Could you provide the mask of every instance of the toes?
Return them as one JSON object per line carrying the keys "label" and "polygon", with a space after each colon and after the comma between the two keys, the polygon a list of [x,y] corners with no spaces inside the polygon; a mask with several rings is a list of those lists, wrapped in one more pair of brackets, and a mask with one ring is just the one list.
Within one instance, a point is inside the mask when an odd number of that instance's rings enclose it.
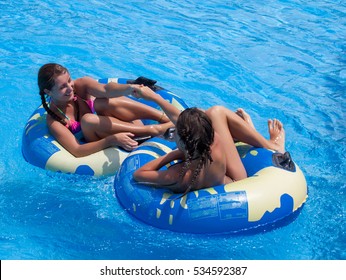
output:
{"label": "toes", "polygon": [[274,120],[270,119],[268,121],[268,126],[269,130],[271,130],[273,126],[273,121]]}
{"label": "toes", "polygon": [[237,115],[243,118],[243,116],[242,109],[240,108],[238,108],[235,112]]}
{"label": "toes", "polygon": [[283,129],[283,124],[278,119],[274,119],[274,121],[273,125],[274,129],[278,131],[282,131]]}

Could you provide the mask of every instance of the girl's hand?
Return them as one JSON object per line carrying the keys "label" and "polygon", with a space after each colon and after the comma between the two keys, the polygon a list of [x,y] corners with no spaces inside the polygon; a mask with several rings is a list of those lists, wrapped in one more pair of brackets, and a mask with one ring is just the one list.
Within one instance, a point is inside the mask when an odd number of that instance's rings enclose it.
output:
{"label": "girl's hand", "polygon": [[121,132],[123,133],[119,133],[112,135],[108,136],[110,141],[111,141],[111,146],[119,146],[126,150],[127,151],[131,151],[136,148],[138,147],[138,142],[132,139],[134,136],[135,135],[129,132]]}
{"label": "girl's hand", "polygon": [[154,91],[149,88],[149,87],[141,85],[136,85],[134,86],[133,87],[133,93],[132,95],[137,98],[142,98],[148,100],[153,100],[157,95]]}
{"label": "girl's hand", "polygon": [[141,88],[145,87],[142,85],[132,84],[131,87],[131,95],[138,99],[141,98]]}

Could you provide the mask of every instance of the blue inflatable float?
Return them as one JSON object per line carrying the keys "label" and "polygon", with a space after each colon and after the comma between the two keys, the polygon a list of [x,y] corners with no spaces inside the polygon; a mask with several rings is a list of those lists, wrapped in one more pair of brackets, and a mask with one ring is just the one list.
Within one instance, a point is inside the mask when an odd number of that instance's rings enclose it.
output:
{"label": "blue inflatable float", "polygon": [[136,182],[132,179],[134,171],[148,162],[176,148],[175,142],[158,137],[147,141],[129,154],[122,164],[115,178],[114,184],[116,195],[124,208],[131,214],[140,220],[150,225],[160,228],[178,232],[197,233],[224,233],[237,232],[272,224],[289,216],[298,210],[305,203],[307,196],[307,186],[305,178],[297,164],[293,162],[288,153],[282,154],[261,148],[255,148],[243,143],[237,143],[237,148],[248,174],[248,178],[237,182],[189,192],[183,197],[168,190]]}
{"label": "blue inflatable float", "polygon": [[[58,172],[84,175],[101,176],[105,176],[114,175],[118,170],[121,163],[128,156],[129,152],[117,147],[108,148],[88,156],[77,158],[64,149],[49,132],[46,122],[46,112],[42,105],[34,111],[26,123],[22,138],[22,153],[25,160],[32,165],[45,169]],[[179,109],[182,110],[187,107],[183,100],[169,91],[155,85],[154,90]],[[101,83],[115,82],[123,84],[133,83],[134,80],[111,78],[98,80]],[[161,110],[161,109],[156,103],[143,100],[138,101]],[[144,124],[155,123],[149,120],[142,120]]]}

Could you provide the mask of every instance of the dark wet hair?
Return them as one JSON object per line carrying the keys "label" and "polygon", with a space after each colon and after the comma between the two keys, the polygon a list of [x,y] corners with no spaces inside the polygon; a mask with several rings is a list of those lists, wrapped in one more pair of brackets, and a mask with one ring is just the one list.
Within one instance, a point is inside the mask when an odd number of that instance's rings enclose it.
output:
{"label": "dark wet hair", "polygon": [[205,165],[212,162],[211,151],[210,147],[214,140],[214,130],[210,119],[206,113],[194,107],[184,110],[179,116],[176,126],[177,133],[180,138],[180,142],[184,145],[185,150],[187,154],[186,159],[181,174],[180,173],[181,178],[184,176],[191,165],[192,160],[199,159],[196,169],[194,170],[192,178],[189,184],[186,188],[185,194],[191,190],[194,185],[196,180],[202,169]]}
{"label": "dark wet hair", "polygon": [[66,121],[53,112],[49,107],[46,98],[46,94],[44,91],[45,89],[49,90],[53,89],[52,88],[55,84],[55,78],[63,74],[68,73],[68,72],[67,68],[66,68],[61,65],[54,63],[49,63],[44,65],[39,69],[38,76],[38,82],[39,92],[43,106],[49,115],[53,117],[53,118],[61,123],[65,126],[67,125]]}

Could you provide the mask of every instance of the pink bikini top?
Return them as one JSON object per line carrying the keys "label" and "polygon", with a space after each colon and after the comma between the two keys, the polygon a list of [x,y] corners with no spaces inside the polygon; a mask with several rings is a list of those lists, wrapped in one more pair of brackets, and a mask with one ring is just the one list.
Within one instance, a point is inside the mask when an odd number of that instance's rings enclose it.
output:
{"label": "pink bikini top", "polygon": [[[68,121],[68,122],[66,125],[67,128],[75,135],[81,132],[81,124],[80,122],[75,120],[71,120],[63,111],[52,102],[51,102],[58,110]],[[92,113],[95,113],[94,104],[94,100],[88,99],[89,100],[85,100],[77,96],[75,96],[73,100],[74,101],[76,101],[78,97],[79,98],[86,102],[86,103],[89,107]]]}
{"label": "pink bikini top", "polygon": [[69,122],[66,126],[72,133],[72,134],[76,135],[77,134],[81,131],[81,123],[78,121],[73,120],[69,120]]}

